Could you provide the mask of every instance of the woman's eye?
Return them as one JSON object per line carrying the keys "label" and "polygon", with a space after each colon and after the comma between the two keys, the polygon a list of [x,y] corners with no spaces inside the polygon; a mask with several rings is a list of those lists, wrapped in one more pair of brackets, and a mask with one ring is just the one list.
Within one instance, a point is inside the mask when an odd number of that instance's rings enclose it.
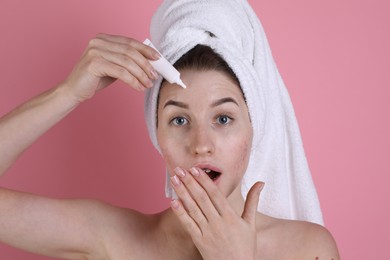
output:
{"label": "woman's eye", "polygon": [[218,123],[223,125],[227,124],[232,120],[229,116],[225,115],[222,115],[218,117],[217,120]]}
{"label": "woman's eye", "polygon": [[173,119],[172,120],[171,122],[175,125],[180,126],[184,125],[188,123],[187,119],[183,117],[177,117]]}

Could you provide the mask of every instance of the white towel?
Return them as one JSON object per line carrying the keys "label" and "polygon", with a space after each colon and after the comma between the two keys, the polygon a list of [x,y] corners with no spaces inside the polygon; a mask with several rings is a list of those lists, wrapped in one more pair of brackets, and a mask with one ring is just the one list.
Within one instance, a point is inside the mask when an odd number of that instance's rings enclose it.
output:
{"label": "white towel", "polygon": [[[250,187],[257,181],[263,181],[266,185],[262,192],[258,210],[263,213],[278,218],[303,220],[323,224],[322,216],[317,195],[306,160],[298,126],[291,101],[289,95],[275,64],[262,26],[258,18],[247,1],[241,0],[168,0],[163,2],[154,15],[152,19],[150,31],[152,41],[159,51],[173,64],[183,55],[198,44],[208,45],[216,52],[220,54],[236,74],[245,95],[252,123],[254,136],[249,165],[242,181],[242,194],[245,199]],[[156,134],[156,105],[161,79],[156,81],[154,87],[147,91],[145,98],[145,116],[151,140],[159,151]],[[172,197],[174,193],[168,180],[166,186],[166,197]]]}

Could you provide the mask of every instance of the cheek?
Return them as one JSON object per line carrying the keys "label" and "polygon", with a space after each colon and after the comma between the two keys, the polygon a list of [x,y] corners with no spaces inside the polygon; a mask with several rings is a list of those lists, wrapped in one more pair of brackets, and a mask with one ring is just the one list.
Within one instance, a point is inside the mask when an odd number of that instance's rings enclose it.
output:
{"label": "cheek", "polygon": [[159,137],[159,144],[162,156],[166,164],[168,169],[171,171],[178,166],[182,166],[178,163],[181,161],[181,155],[182,153],[178,150],[178,146],[174,144],[175,143],[171,141],[167,138],[160,139]]}
{"label": "cheek", "polygon": [[231,154],[235,157],[233,158],[235,159],[231,160],[234,164],[233,165],[234,171],[239,177],[243,176],[247,168],[250,155],[251,147],[251,142],[252,144],[251,138],[244,138],[242,139],[237,141],[234,146],[233,148],[236,152]]}
{"label": "cheek", "polygon": [[249,159],[251,148],[251,140],[245,140],[242,145],[241,150],[241,161],[245,162],[247,165],[247,163]]}

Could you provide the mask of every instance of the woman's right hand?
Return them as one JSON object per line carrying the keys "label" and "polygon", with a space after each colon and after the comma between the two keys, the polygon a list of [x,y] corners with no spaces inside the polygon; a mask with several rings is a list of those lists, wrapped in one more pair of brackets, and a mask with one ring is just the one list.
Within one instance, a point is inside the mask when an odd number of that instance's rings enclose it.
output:
{"label": "woman's right hand", "polygon": [[65,80],[64,85],[76,99],[80,102],[90,98],[98,91],[113,83],[117,78],[138,91],[142,91],[153,86],[152,80],[157,79],[158,75],[147,60],[159,60],[160,54],[152,48],[134,39],[121,36],[116,36],[104,34],[99,34],[90,41],[87,48],[67,79]]}

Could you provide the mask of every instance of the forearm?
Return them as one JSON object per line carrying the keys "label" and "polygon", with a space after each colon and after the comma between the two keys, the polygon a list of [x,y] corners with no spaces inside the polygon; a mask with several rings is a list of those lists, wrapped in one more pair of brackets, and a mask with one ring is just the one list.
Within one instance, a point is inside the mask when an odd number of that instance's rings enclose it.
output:
{"label": "forearm", "polygon": [[63,85],[59,85],[59,86],[49,90],[30,100],[16,108],[1,118],[0,119],[0,176],[6,171],[25,149],[29,147],[33,142],[64,117],[78,105],[76,99],[71,96]]}

